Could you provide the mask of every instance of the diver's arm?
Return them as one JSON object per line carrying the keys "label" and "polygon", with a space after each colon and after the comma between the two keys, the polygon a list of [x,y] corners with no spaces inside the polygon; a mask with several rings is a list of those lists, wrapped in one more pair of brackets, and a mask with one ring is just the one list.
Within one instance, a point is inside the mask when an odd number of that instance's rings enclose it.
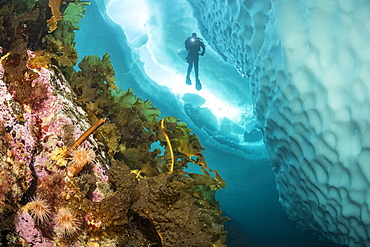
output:
{"label": "diver's arm", "polygon": [[189,51],[189,47],[190,37],[186,39],[185,42],[185,48],[188,52]]}
{"label": "diver's arm", "polygon": [[204,44],[203,43],[202,41],[201,44],[202,45],[200,45],[202,49],[201,55],[203,56],[205,53],[206,49]]}

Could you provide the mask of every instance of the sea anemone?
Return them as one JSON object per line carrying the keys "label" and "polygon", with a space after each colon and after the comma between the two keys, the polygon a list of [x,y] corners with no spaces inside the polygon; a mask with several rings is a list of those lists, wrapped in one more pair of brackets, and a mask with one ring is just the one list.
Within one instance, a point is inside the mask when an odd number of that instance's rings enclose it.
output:
{"label": "sea anemone", "polygon": [[54,219],[55,224],[54,231],[57,235],[62,236],[70,236],[74,234],[75,232],[79,230],[79,223],[78,219],[74,216],[68,208],[63,207],[58,210],[56,215]]}
{"label": "sea anemone", "polygon": [[70,154],[71,158],[71,162],[69,167],[68,168],[68,175],[69,177],[73,177],[77,175],[87,163],[91,162],[95,160],[95,152],[90,148],[88,148],[81,146],[71,152]]}
{"label": "sea anemone", "polygon": [[38,196],[35,196],[27,205],[28,209],[30,214],[37,223],[42,223],[48,220],[50,217],[51,210],[49,204],[43,199]]}

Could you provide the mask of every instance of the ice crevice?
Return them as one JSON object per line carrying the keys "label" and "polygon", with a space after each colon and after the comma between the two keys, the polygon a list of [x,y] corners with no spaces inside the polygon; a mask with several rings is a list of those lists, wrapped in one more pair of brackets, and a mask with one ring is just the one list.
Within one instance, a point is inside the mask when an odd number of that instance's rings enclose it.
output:
{"label": "ice crevice", "polygon": [[[168,88],[168,93],[175,95],[177,102],[170,102],[181,107],[181,112],[184,116],[183,120],[189,119],[200,134],[208,137],[210,143],[247,157],[258,160],[266,159],[266,153],[260,132],[256,127],[256,120],[251,102],[248,83],[241,77],[234,65],[222,60],[213,48],[206,43],[207,49],[207,55],[201,58],[201,62],[207,66],[201,66],[200,75],[204,90],[196,91],[194,86],[185,85],[186,66],[184,44],[184,40],[194,31],[200,33],[190,5],[187,0],[177,0],[175,5],[165,1],[154,2],[145,0],[132,2],[128,1],[124,3],[116,0],[106,1],[106,9],[108,16],[124,30],[128,44],[132,49],[132,56],[133,62],[143,74],[150,84],[156,84]],[[138,85],[142,91],[152,96],[155,91],[146,84]],[[120,14],[122,9],[129,9],[131,14],[125,15]],[[191,79],[196,83],[192,73]],[[134,78],[136,73],[131,73]]]}

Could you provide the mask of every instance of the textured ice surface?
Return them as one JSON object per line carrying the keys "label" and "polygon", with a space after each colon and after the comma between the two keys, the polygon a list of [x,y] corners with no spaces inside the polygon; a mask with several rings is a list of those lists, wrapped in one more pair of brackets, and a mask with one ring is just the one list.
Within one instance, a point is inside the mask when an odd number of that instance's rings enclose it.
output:
{"label": "textured ice surface", "polygon": [[300,228],[317,231],[327,238],[337,243],[353,246],[370,246],[370,130],[369,126],[370,54],[369,44],[370,36],[370,1],[327,0],[319,1],[300,0],[280,1],[210,1],[189,0],[195,10],[195,14],[200,21],[202,33],[208,41],[227,61],[239,67],[241,72],[248,77],[251,84],[259,125],[263,130],[265,141],[275,174],[280,203],[291,219],[297,222]]}

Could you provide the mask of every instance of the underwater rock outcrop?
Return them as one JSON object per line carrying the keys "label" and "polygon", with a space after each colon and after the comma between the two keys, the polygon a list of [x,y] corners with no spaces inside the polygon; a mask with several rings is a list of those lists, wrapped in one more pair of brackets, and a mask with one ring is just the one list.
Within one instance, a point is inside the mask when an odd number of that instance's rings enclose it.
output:
{"label": "underwater rock outcrop", "polygon": [[[121,90],[116,86],[113,68],[107,54],[101,59],[96,56],[85,57],[79,65],[80,70],[76,71],[73,67],[77,62],[77,53],[74,48],[74,30],[78,30],[78,22],[85,12],[86,1],[40,1],[19,1],[16,6],[8,1],[0,1],[1,24],[0,43],[1,50],[0,77],[0,218],[0,231],[1,243],[6,246],[207,246],[225,246],[224,218],[214,195],[219,188],[225,187],[225,183],[216,171],[208,168],[202,153],[202,148],[197,138],[186,125],[173,117],[160,117],[160,111],[149,102],[136,97],[131,90]],[[186,172],[186,168],[193,165],[201,167],[202,174]],[[60,16],[54,17],[60,10]]]}

